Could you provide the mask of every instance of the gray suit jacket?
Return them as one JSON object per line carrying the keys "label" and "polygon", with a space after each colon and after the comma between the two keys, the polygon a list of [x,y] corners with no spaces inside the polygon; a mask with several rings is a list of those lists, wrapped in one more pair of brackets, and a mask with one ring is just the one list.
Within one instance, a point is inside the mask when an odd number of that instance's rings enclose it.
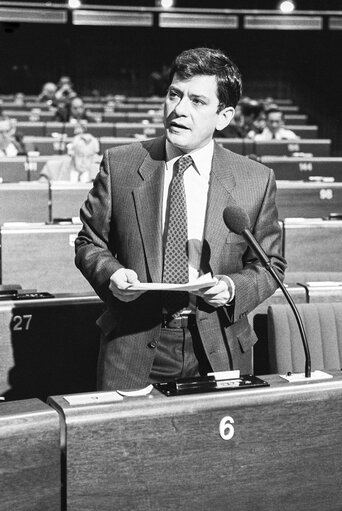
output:
{"label": "gray suit jacket", "polygon": [[[125,388],[145,385],[152,366],[155,352],[150,341],[159,339],[161,327],[161,295],[157,292],[148,292],[129,304],[115,299],[108,288],[110,276],[119,268],[124,267],[135,270],[141,282],[162,282],[162,199],[165,150],[165,137],[154,139],[112,149],[106,152],[93,188],[81,210],[82,229],[76,241],[76,264],[108,307],[98,323],[107,339],[101,346],[100,367],[100,388],[106,389]],[[275,200],[276,186],[272,170],[249,159],[226,150],[215,143],[206,216],[202,260],[202,272],[210,270],[213,275],[230,275],[236,286],[236,296],[233,305],[214,309],[198,298],[196,320],[206,353],[214,371],[227,370],[236,367],[237,353],[249,350],[257,339],[247,320],[247,314],[274,292],[277,286],[270,275],[257,260],[242,237],[229,231],[223,221],[222,213],[229,204],[237,204],[247,211],[251,222],[251,230],[282,277],[285,269],[285,262],[281,255],[281,237]]]}

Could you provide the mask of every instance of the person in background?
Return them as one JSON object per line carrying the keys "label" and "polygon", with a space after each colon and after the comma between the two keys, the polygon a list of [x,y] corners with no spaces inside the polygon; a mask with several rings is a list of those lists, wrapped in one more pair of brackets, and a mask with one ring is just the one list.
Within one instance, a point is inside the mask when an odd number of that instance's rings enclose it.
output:
{"label": "person in background", "polygon": [[19,155],[23,155],[27,154],[27,148],[24,142],[23,138],[20,134],[16,134],[16,121],[5,116],[0,116],[0,157],[14,157]]}
{"label": "person in background", "polygon": [[56,106],[56,101],[55,94],[56,96],[57,87],[55,83],[51,82],[46,82],[43,86],[41,91],[37,98],[38,102],[45,103],[49,105],[50,106]]}
{"label": "person in background", "polygon": [[[182,52],[175,60],[171,68],[168,91],[164,104],[165,136],[110,149],[105,152],[99,172],[80,213],[83,226],[75,242],[76,264],[106,305],[107,309],[98,321],[102,333],[98,365],[98,388],[104,390],[143,387],[150,383],[205,375],[209,372],[240,369],[243,375],[252,372],[252,348],[258,338],[248,322],[247,314],[274,292],[277,285],[242,237],[228,230],[222,212],[239,207],[247,212],[252,232],[283,279],[286,264],[281,254],[281,235],[275,199],[276,185],[272,170],[245,157],[226,150],[213,140],[214,132],[224,129],[231,121],[241,93],[241,78],[238,68],[224,52],[209,48],[196,48]],[[187,292],[158,290],[154,291],[139,288],[139,283],[195,283],[201,274],[213,277],[204,289]]]}
{"label": "person in background", "polygon": [[39,181],[57,181],[80,182],[92,182],[94,179],[99,169],[99,141],[93,136],[87,133],[76,135],[68,146],[68,154],[48,160],[40,174]]}
{"label": "person in background", "polygon": [[284,125],[284,117],[283,113],[279,108],[275,107],[268,108],[265,113],[266,117],[266,125],[262,132],[255,135],[254,140],[257,141],[282,140],[294,140],[299,138],[293,131],[285,128]]}
{"label": "person in background", "polygon": [[88,122],[96,122],[95,118],[86,110],[83,100],[79,97],[76,96],[68,103],[62,107],[57,110],[55,117],[57,122],[69,123],[80,126],[80,131],[86,131],[86,126]]}
{"label": "person in background", "polygon": [[55,93],[55,97],[58,103],[63,103],[68,102],[73,98],[77,96],[77,94],[74,89],[72,82],[69,76],[61,76],[57,84],[57,89]]}

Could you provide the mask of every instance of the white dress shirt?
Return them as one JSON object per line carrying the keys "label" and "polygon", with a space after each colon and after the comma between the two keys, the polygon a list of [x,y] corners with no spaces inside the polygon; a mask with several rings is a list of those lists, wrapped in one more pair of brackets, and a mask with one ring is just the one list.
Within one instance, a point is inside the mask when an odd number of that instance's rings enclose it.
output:
{"label": "white dress shirt", "polygon": [[[188,153],[192,157],[193,163],[184,173],[184,185],[185,189],[187,210],[188,232],[189,270],[189,282],[195,281],[199,276],[207,204],[211,168],[214,149],[214,142],[212,139],[207,145],[202,148]],[[166,140],[166,156],[163,198],[163,208],[162,213],[164,246],[165,244],[165,228],[168,206],[170,184],[173,176],[174,166],[175,162],[184,154]],[[226,278],[229,282],[228,286],[232,292],[231,300],[235,292],[235,287],[233,281],[227,276]],[[195,299],[190,295],[190,309],[194,311],[195,305]]]}

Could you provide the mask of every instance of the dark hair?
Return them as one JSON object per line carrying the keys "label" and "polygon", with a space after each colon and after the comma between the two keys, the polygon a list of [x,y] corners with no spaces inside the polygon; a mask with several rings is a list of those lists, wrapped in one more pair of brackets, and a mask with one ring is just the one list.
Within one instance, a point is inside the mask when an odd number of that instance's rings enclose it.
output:
{"label": "dark hair", "polygon": [[282,110],[281,110],[276,106],[272,106],[268,108],[267,108],[265,112],[267,117],[268,117],[269,114],[274,113],[280,113],[282,118],[283,118],[283,114]]}
{"label": "dark hair", "polygon": [[176,73],[183,79],[189,79],[196,75],[212,75],[216,77],[217,81],[217,94],[219,101],[219,109],[231,106],[235,107],[239,100],[242,92],[241,76],[238,68],[222,50],[201,47],[183,51],[180,55],[178,55],[172,64],[170,70],[170,83]]}

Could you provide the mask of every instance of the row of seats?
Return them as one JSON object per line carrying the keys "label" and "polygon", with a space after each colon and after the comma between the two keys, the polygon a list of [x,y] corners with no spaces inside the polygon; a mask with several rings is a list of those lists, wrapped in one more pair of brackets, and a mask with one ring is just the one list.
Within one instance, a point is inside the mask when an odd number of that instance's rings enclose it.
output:
{"label": "row of seats", "polygon": [[[7,183],[0,184],[0,224],[7,222],[51,222],[55,219],[78,217],[80,207],[86,197],[91,185],[90,183],[51,182],[51,185],[35,181]],[[287,181],[277,181],[277,204],[280,219],[291,218],[324,218],[329,217],[337,219],[342,215],[342,182],[327,183],[321,182]],[[21,172],[26,172],[21,167]]]}
{"label": "row of seats", "polygon": [[[273,169],[277,180],[318,181],[324,182],[338,181],[342,181],[342,157],[314,157],[262,156],[260,159],[265,165]],[[54,155],[47,155],[43,156],[32,156],[4,157],[0,159],[0,181],[4,183],[30,180],[32,181],[38,179],[40,172],[45,164],[48,160],[55,157]],[[98,157],[100,162],[101,156]]]}
{"label": "row of seats", "polygon": [[[328,157],[331,153],[331,139],[300,139],[291,141],[287,140],[255,141],[249,139],[231,138],[216,138],[217,142],[226,148],[236,153],[244,155],[249,155],[253,154],[258,157],[267,155],[286,156],[304,156],[308,157],[315,156]],[[161,126],[139,124],[135,127],[128,124],[122,128],[120,137],[100,137],[99,140],[101,153],[113,147],[134,142],[138,138],[133,138],[135,135],[142,138],[152,138],[165,132]],[[62,134],[56,134],[56,136],[47,137],[29,136],[25,136],[25,141],[29,150],[33,150],[37,151],[42,155],[62,154],[66,152],[66,144],[72,139]],[[121,128],[117,126],[117,130]]]}
{"label": "row of seats", "polygon": [[[130,120],[126,121],[104,121],[97,123],[87,123],[87,131],[96,137],[109,136],[134,136],[135,134],[156,135],[160,135],[164,133],[164,128],[160,119],[137,119],[137,121]],[[78,127],[73,123],[68,123],[64,124],[59,122],[25,122],[19,121],[17,124],[17,130],[26,136],[50,136],[55,133],[64,134],[68,136],[73,136]],[[314,125],[286,125],[286,128],[290,129],[296,133],[299,137],[306,139],[314,139],[318,138],[318,127]]]}
{"label": "row of seats", "polygon": [[[74,265],[74,243],[81,226],[75,218],[74,223],[66,220],[55,223],[29,223],[22,222],[6,223],[0,227],[1,243],[0,259],[1,263],[1,284],[5,285],[17,281],[27,289],[36,289],[53,293],[92,292],[92,288]],[[303,218],[301,222],[285,219],[283,226],[283,253],[287,260],[289,272],[300,271],[342,271],[342,265],[340,256],[342,249],[342,222],[333,220],[321,220],[311,221]]]}
{"label": "row of seats", "polygon": [[[96,321],[103,311],[104,305],[97,296],[88,293],[78,294],[59,294],[52,296],[23,289],[10,290],[8,285],[6,294],[3,287],[0,303],[0,396],[4,396],[7,401],[35,398],[46,400],[47,396],[55,394],[68,394],[94,391],[96,387],[96,367],[100,333]],[[313,369],[340,370],[342,361],[342,271],[328,273],[335,281],[314,282],[299,284],[288,284],[288,290],[297,305],[304,320],[309,345],[313,352]],[[281,291],[277,290],[275,294],[251,313],[250,317],[259,339],[254,348],[254,371],[257,375],[291,371],[303,372],[302,348],[294,316]],[[321,358],[324,352],[329,352],[329,357]],[[337,310],[340,319],[334,318]],[[317,274],[311,273],[313,280]]]}

